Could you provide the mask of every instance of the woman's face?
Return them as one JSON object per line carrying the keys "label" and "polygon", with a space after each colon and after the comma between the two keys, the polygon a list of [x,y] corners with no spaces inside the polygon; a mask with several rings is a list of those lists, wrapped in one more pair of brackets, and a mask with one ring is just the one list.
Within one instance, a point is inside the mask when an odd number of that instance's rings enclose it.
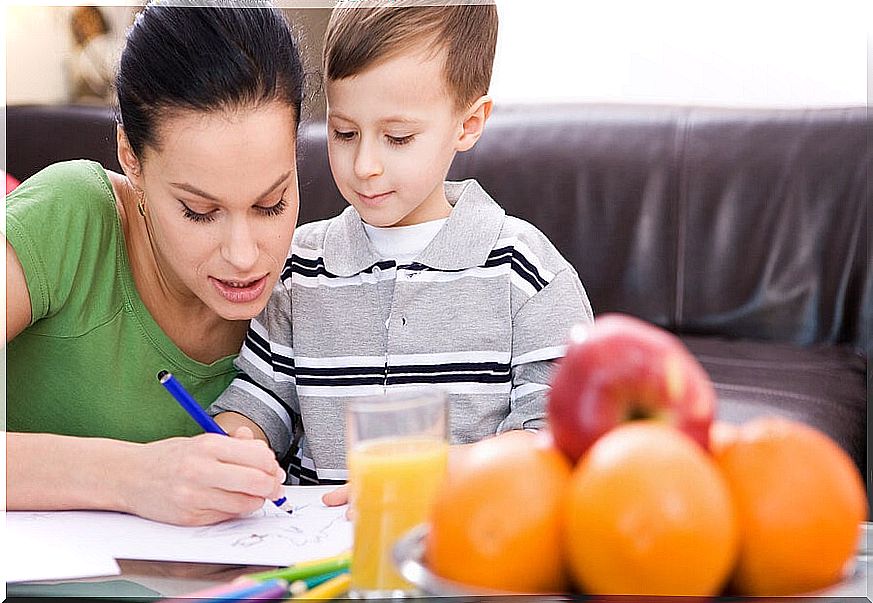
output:
{"label": "woman's face", "polygon": [[[145,193],[145,212],[151,243],[162,280],[172,292],[183,299],[196,298],[221,317],[230,320],[251,319],[265,307],[272,288],[281,273],[296,223],[299,204],[296,167],[296,134],[293,110],[280,102],[254,108],[207,112],[180,112],[161,121],[157,148],[148,147],[143,151],[141,188]],[[138,212],[131,218],[142,219]]]}

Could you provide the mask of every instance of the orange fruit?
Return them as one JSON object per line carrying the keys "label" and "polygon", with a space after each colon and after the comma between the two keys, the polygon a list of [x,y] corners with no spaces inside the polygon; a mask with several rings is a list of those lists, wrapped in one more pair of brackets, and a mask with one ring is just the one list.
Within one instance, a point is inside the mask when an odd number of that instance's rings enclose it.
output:
{"label": "orange fruit", "polygon": [[622,424],[598,439],[575,467],[567,493],[565,537],[568,564],[576,586],[583,592],[595,594],[710,596],[720,592],[733,566],[738,544],[736,519],[728,487],[711,457],[692,439],[665,423],[646,420]]}
{"label": "orange fruit", "polygon": [[426,562],[433,571],[444,578],[480,587],[522,593],[563,592],[567,584],[561,553],[561,509],[563,491],[571,471],[569,463],[551,443],[541,437],[514,434],[483,440],[468,447],[457,462],[453,459],[433,505],[426,547]]}
{"label": "orange fruit", "polygon": [[731,585],[740,593],[755,596],[777,596],[809,592],[839,581],[853,557],[859,539],[859,523],[865,519],[867,509],[865,491],[860,473],[851,459],[841,448],[824,434],[799,422],[772,417],[753,420],[738,427],[712,429],[712,451],[733,494],[737,509],[741,542],[738,562]]}

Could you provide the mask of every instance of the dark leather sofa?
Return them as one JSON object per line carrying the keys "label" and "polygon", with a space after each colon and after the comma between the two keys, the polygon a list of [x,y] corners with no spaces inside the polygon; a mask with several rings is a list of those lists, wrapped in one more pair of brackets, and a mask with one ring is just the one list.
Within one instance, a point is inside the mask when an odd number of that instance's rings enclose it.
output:
{"label": "dark leather sofa", "polygon": [[[873,270],[867,216],[872,201],[866,170],[873,163],[866,109],[765,110],[575,104],[571,105],[497,107],[477,148],[457,156],[449,178],[475,177],[512,214],[527,219],[542,229],[578,270],[596,313],[615,311],[634,314],[677,333],[710,372],[719,396],[719,416],[732,422],[764,414],[785,415],[816,426],[840,442],[866,475],[866,436],[873,305]],[[53,161],[86,156],[116,170],[113,113],[99,107],[7,107],[7,170],[21,180]],[[303,124],[300,148],[301,222],[330,217],[345,207],[330,178],[323,123]]]}

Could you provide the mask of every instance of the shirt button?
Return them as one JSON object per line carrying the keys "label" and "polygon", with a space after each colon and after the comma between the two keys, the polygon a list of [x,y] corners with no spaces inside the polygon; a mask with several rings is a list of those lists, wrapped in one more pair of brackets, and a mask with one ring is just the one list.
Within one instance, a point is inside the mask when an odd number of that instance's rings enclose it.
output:
{"label": "shirt button", "polygon": [[381,272],[381,268],[379,266],[375,266],[372,271],[373,275],[377,277],[379,276]]}

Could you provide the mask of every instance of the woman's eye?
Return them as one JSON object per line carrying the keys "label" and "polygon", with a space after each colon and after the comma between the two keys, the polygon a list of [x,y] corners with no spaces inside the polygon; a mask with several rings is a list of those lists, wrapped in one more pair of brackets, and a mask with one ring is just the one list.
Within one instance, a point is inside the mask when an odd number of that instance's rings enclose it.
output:
{"label": "woman's eye", "polygon": [[204,213],[197,212],[188,207],[185,203],[180,201],[185,218],[195,222],[202,223],[210,222],[215,219],[212,211]]}
{"label": "woman's eye", "polygon": [[407,144],[413,140],[414,136],[415,135],[397,136],[385,135],[390,144],[400,146]]}
{"label": "woman's eye", "polygon": [[356,132],[350,131],[342,131],[334,129],[333,134],[334,139],[341,141],[349,141],[354,138]]}
{"label": "woman's eye", "polygon": [[265,207],[263,206],[255,206],[259,212],[267,216],[276,216],[282,214],[285,210],[287,206],[287,202],[284,198],[280,198],[278,202],[270,206]]}

